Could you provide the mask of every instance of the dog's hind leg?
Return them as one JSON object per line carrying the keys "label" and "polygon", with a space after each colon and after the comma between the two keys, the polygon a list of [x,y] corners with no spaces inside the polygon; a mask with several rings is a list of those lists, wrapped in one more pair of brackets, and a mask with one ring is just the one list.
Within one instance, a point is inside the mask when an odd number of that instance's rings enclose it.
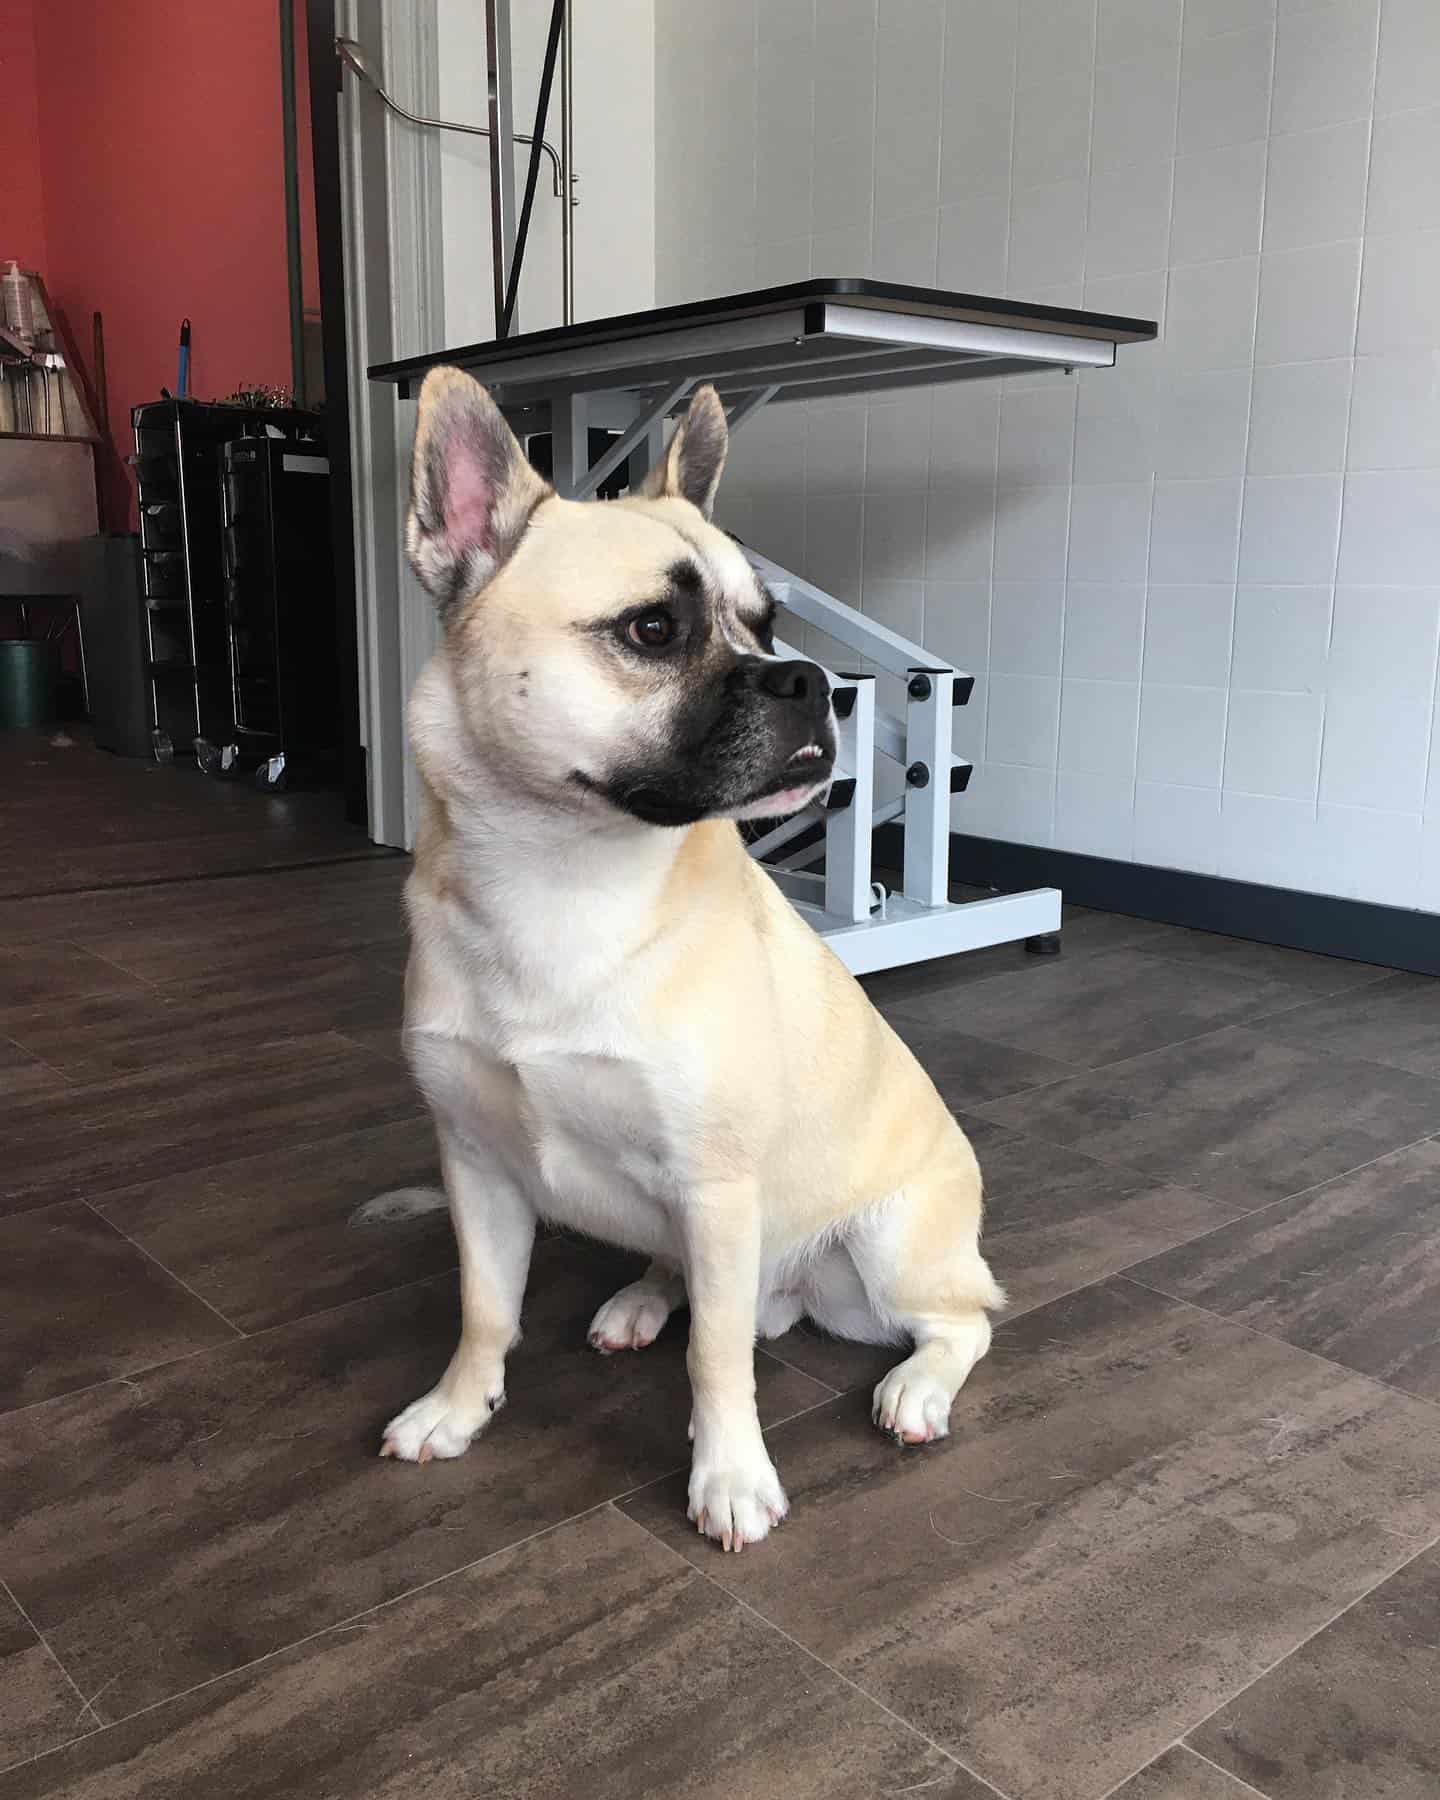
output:
{"label": "dog's hind leg", "polygon": [[967,1167],[907,1191],[868,1230],[857,1233],[849,1246],[876,1313],[915,1345],[912,1354],[890,1371],[874,1390],[872,1416],[877,1426],[907,1445],[925,1444],[948,1434],[951,1405],[974,1365],[987,1352],[992,1338],[988,1311],[1004,1304],[1004,1296],[979,1251],[980,1177],[970,1156]]}
{"label": "dog's hind leg", "polygon": [[588,1342],[603,1354],[647,1347],[653,1342],[673,1310],[685,1302],[685,1284],[682,1276],[661,1262],[653,1260],[640,1278],[619,1291],[598,1310],[590,1324]]}
{"label": "dog's hind leg", "polygon": [[805,1275],[803,1313],[829,1335],[853,1342],[880,1344],[900,1342],[907,1335],[888,1314],[882,1314],[873,1303],[849,1250],[842,1243],[830,1247]]}
{"label": "dog's hind leg", "polygon": [[875,1389],[871,1415],[877,1427],[906,1444],[920,1445],[948,1435],[950,1411],[955,1397],[973,1367],[990,1347],[991,1327],[985,1311],[978,1307],[966,1313],[909,1312],[902,1320],[915,1335],[916,1350],[889,1373]]}

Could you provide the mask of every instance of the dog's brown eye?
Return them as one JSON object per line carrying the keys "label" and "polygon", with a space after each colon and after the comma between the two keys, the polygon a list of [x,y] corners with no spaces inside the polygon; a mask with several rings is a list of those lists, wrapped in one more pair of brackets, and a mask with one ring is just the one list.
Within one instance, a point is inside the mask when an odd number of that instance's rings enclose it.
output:
{"label": "dog's brown eye", "polygon": [[663,648],[671,642],[675,635],[676,625],[672,616],[662,610],[639,616],[627,626],[627,635],[633,643],[642,648],[649,649]]}

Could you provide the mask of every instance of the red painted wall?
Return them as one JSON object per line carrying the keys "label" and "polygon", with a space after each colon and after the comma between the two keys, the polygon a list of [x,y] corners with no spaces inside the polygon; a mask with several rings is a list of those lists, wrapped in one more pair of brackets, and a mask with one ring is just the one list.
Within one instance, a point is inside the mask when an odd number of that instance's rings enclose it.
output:
{"label": "red painted wall", "polygon": [[[104,314],[111,434],[117,452],[106,472],[108,522],[133,518],[133,482],[117,458],[129,452],[129,408],[175,386],[179,320],[188,314],[193,326],[190,392],[209,399],[243,384],[289,385],[291,369],[286,267],[278,8],[275,0],[36,0],[34,11],[38,129],[46,246],[40,265],[50,293],[88,359],[93,309]],[[0,0],[11,15],[25,0]]]}
{"label": "red painted wall", "polygon": [[0,0],[0,257],[43,270],[48,256],[41,179],[36,77],[36,51],[32,0]]}

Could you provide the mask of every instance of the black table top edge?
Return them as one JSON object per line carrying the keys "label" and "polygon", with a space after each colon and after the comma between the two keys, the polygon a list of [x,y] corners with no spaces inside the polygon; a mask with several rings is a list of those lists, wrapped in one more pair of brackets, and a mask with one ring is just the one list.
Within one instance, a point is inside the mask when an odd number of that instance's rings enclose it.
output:
{"label": "black table top edge", "polygon": [[366,374],[375,381],[407,382],[442,364],[471,364],[516,359],[548,351],[612,342],[680,326],[722,322],[810,304],[841,303],[930,317],[966,316],[981,312],[992,316],[990,322],[1037,330],[1047,326],[1120,343],[1146,341],[1157,337],[1158,325],[1150,320],[852,277],[820,278],[524,333],[509,338],[455,347],[370,366]]}

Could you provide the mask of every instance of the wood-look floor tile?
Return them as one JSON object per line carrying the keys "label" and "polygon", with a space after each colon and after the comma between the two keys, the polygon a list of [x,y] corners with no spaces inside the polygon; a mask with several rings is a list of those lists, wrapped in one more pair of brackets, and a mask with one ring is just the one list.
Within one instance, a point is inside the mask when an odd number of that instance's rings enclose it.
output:
{"label": "wood-look floor tile", "polygon": [[224,973],[242,981],[259,968],[297,968],[301,962],[342,952],[364,953],[378,946],[403,955],[405,940],[397,907],[363,907],[337,915],[322,914],[277,924],[262,946],[247,945],[227,929],[211,937],[204,933],[192,933],[164,944],[106,936],[83,940],[100,954],[124,959],[124,965],[157,984]]}
{"label": "wood-look floor tile", "polygon": [[0,895],[36,895],[123,882],[221,874],[229,870],[280,867],[325,856],[370,857],[378,854],[362,827],[345,822],[340,794],[319,790],[264,794],[245,784],[217,784],[183,763],[163,768],[146,759],[124,758],[97,751],[80,730],[63,747],[38,734],[6,734],[0,741],[0,834],[24,846],[24,854],[8,858],[0,868]]}
{"label": "wood-look floor tile", "polygon": [[321,860],[331,865],[372,859],[377,853],[354,828],[344,825],[313,835],[305,831],[236,835],[207,831],[149,841],[121,842],[91,849],[82,855],[42,853],[30,859],[22,881],[6,883],[6,891],[21,897],[182,880],[189,882],[309,865]]}
{"label": "wood-look floor tile", "polygon": [[1048,979],[1062,966],[1091,965],[1101,956],[1122,949],[1160,958],[1196,972],[1209,968],[1224,977],[1265,981],[1266,1006],[1292,1007],[1315,995],[1332,995],[1379,980],[1388,973],[1382,968],[1067,905],[1063,910],[1062,961],[1032,955],[1018,942],[883,971],[862,978],[862,985],[881,1009],[898,1018],[902,1012],[969,1030],[968,989],[1002,975]]}
{"label": "wood-look floor tile", "polygon": [[341,1034],[349,1041],[386,1060],[404,1065],[407,1063],[400,1028],[396,1025],[348,1026]]}
{"label": "wood-look floor tile", "polygon": [[981,1037],[971,1036],[953,1024],[936,1019],[914,1019],[899,1010],[888,1014],[892,1027],[913,1052],[950,1108],[957,1109],[1016,1094],[1081,1071],[1078,1066]]}
{"label": "wood-look floor tile", "polygon": [[[0,837],[28,846],[0,872],[0,906],[0,1214],[0,1264],[0,1372],[33,1393],[126,1370],[136,1342],[179,1360],[0,1416],[0,1571],[65,1658],[81,1691],[0,1594],[0,1768],[0,1799],[211,1793],[248,1800],[566,1796],[644,1792],[743,1800],[920,1792],[947,1800],[1095,1800],[1149,1758],[1113,1800],[1254,1800],[1390,1799],[1439,1792],[1433,1712],[1437,1551],[1384,1578],[1440,1528],[1440,1410],[1305,1355],[1305,1349],[1431,1395],[1437,1376],[1429,1272],[1436,1147],[1398,1148],[1440,1128],[1440,983],[1067,906],[1059,963],[1011,945],[870,977],[865,984],[915,1048],[976,1141],[990,1192],[986,1247],[1017,1308],[955,1408],[955,1436],[936,1452],[899,1454],[868,1427],[868,1388],[898,1354],[787,1335],[757,1356],[760,1404],[796,1512],[764,1547],[723,1559],[683,1523],[683,1482],[655,1478],[687,1463],[683,1314],[645,1356],[598,1359],[582,1343],[592,1309],[633,1270],[628,1260],[558,1236],[542,1244],[507,1410],[466,1459],[417,1471],[375,1458],[379,1425],[443,1369],[458,1322],[446,1215],[357,1231],[348,1216],[375,1189],[433,1179],[431,1136],[398,1056],[406,859],[373,852],[326,795],[276,795],[14,738],[0,739]],[[95,1206],[256,1339],[201,1348],[171,1302],[221,1322],[73,1199]],[[991,1777],[987,1788],[805,1655],[789,1632]],[[624,1507],[682,1556],[597,1504],[650,1483]],[[1328,1185],[1234,1226],[1228,1216],[1320,1182]],[[1298,1650],[1291,1647],[1377,1579],[1384,1585]],[[335,1630],[334,1623],[427,1581],[435,1584]],[[1128,1263],[1135,1277],[1068,1294]],[[1100,1076],[1069,1070],[1133,1056]]]}
{"label": "wood-look floor tile", "polygon": [[[1258,1790],[1238,1780],[1182,1745],[1168,1751],[1145,1769],[1115,1790],[1108,1800],[1257,1800]],[[1259,1795],[1258,1800],[1267,1800],[1267,1796]]]}
{"label": "wood-look floor tile", "polygon": [[56,1069],[52,1068],[12,1041],[0,1036],[0,1099],[41,1091],[62,1088],[66,1085],[65,1079]]}
{"label": "wood-look floor tile", "polygon": [[[1030,954],[1020,940],[952,956],[885,970],[864,977],[861,983],[877,1002],[886,1006],[916,1000],[933,1007],[940,1016],[964,1023],[959,997],[964,989],[999,975],[1039,974],[1056,966],[1054,959]],[[1090,960],[1099,954],[1121,947],[1142,948],[1173,929],[1122,915],[1066,906],[1062,910],[1063,957],[1068,961]],[[994,898],[982,889],[952,889],[952,898],[959,900]]]}
{"label": "wood-look floor tile", "polygon": [[31,1007],[0,1009],[0,1032],[76,1081],[93,1081],[117,1074],[203,1059],[217,1042],[229,1052],[252,1045],[257,1051],[283,1038],[386,1026],[397,1033],[403,1010],[403,978],[355,953],[307,958],[294,963],[144,985],[139,992],[66,999]]}
{"label": "wood-look floor tile", "polygon": [[97,1729],[95,1720],[83,1712],[83,1703],[66,1674],[4,1594],[0,1592],[0,1770]]}
{"label": "wood-look floor tile", "polygon": [[[258,908],[239,908],[228,893],[180,929],[157,922],[155,930],[143,931],[101,925],[96,931],[82,930],[77,940],[99,955],[155,983],[233,975],[248,978],[258,970],[296,968],[303,960],[382,948],[388,955],[403,954],[406,931],[396,884],[365,888],[351,899],[328,882],[326,890],[310,902],[288,908],[284,889],[293,876],[285,875]],[[350,870],[371,869],[373,864],[357,863],[324,872],[332,880]]]}
{"label": "wood-look floor tile", "polygon": [[1263,1029],[1282,1040],[1349,1056],[1355,1056],[1429,1077],[1440,1077],[1440,979],[1414,974],[1391,974],[1386,978],[1342,995],[1304,1005],[1267,1020]]}
{"label": "wood-look floor tile", "polygon": [[238,1333],[90,1208],[78,1203],[51,1206],[0,1221],[0,1411],[21,1407],[236,1339]]}
{"label": "wood-look floor tile", "polygon": [[233,1800],[355,1800],[355,1796],[463,1800],[482,1794],[513,1800],[634,1800],[638,1794],[703,1800],[871,1800],[880,1795],[923,1791],[928,1800],[995,1800],[991,1791],[765,1625],[616,1513],[606,1508],[86,1742],[0,1778],[3,1800],[150,1800],[161,1793],[222,1795]]}
{"label": "wood-look floor tile", "polygon": [[354,1209],[383,1191],[439,1183],[434,1130],[427,1115],[330,1139],[257,1155],[113,1191],[96,1199],[95,1207],[237,1325],[251,1332],[440,1273],[456,1265],[455,1245],[447,1211],[406,1221],[368,1226],[351,1225]]}
{"label": "wood-look floor tile", "polygon": [[1003,1129],[977,1127],[972,1133],[986,1186],[985,1250],[1009,1292],[1012,1311],[1021,1312],[1113,1273],[1130,1262],[1129,1247],[1141,1241],[1180,1240],[1209,1230],[1234,1214],[1234,1208],[1136,1171],[1101,1162],[1085,1153]]}
{"label": "wood-look floor tile", "polygon": [[386,960],[404,959],[405,927],[401,896],[411,865],[407,856],[386,856],[201,880],[170,880],[150,884],[0,901],[0,943],[18,950],[70,940],[132,972],[160,981],[292,963],[301,958],[377,948]]}
{"label": "wood-look floor tile", "polygon": [[1144,940],[1145,951],[1189,966],[1197,972],[1215,970],[1231,975],[1278,982],[1297,996],[1324,996],[1356,991],[1383,980],[1391,972],[1379,965],[1301,951],[1275,945],[1174,926],[1156,926],[1155,935]]}
{"label": "wood-look floor tile", "polygon": [[344,1131],[416,1115],[421,1107],[407,1073],[330,1033],[286,1040],[259,1054],[249,1048],[228,1049],[219,1030],[209,1051],[189,1043],[186,1056],[147,1067],[143,1072],[71,1087],[58,1095],[36,1093],[7,1105],[7,1154],[0,1168],[0,1215],[63,1199],[89,1198],[114,1188],[200,1168],[247,1153],[258,1145],[274,1148],[335,1136]]}
{"label": "wood-look floor tile", "polygon": [[[1175,928],[1134,916],[1067,904],[1062,907],[1062,954],[1070,955],[1076,952],[1097,953],[1120,947],[1142,947],[1166,936]],[[1027,961],[1033,963],[1037,961],[1027,953]]]}
{"label": "wood-look floor tile", "polygon": [[1279,1041],[1260,1028],[1226,1030],[977,1109],[987,1118],[1137,1168],[1153,1171],[1249,1210],[1298,1192],[1440,1130],[1440,1081]]}
{"label": "wood-look floor tile", "polygon": [[186,1038],[193,1039],[198,1054],[215,1041],[213,1022],[186,1014],[150,983],[136,983],[126,992],[60,997],[43,1003],[0,1009],[0,1029],[27,1053],[51,1065],[66,1083],[88,1082],[143,1069],[157,1062],[167,1066],[172,1051]]}
{"label": "wood-look floor tile", "polygon": [[136,975],[72,942],[62,941],[0,949],[0,1008],[29,1007],[103,994],[143,994],[148,988]]}
{"label": "wood-look floor tile", "polygon": [[[593,1310],[637,1265],[594,1248],[551,1239],[537,1250],[522,1344],[509,1359],[507,1408],[465,1457],[420,1467],[377,1457],[382,1424],[441,1375],[458,1336],[457,1283],[448,1276],[322,1314],[131,1379],[0,1418],[0,1574],[81,1688],[110,1721],[294,1641],[687,1464],[689,1403],[684,1331],[668,1333],[645,1354],[600,1358],[584,1341]],[[826,1399],[831,1391],[759,1354],[756,1371],[762,1419],[776,1421]]]}
{"label": "wood-look floor tile", "polygon": [[847,1396],[770,1434],[793,1511],[772,1542],[740,1558],[713,1554],[677,1514],[675,1483],[662,1482],[623,1506],[721,1583],[1009,1794],[1028,1800],[1094,1800],[1155,1756],[1440,1530],[1440,1410],[1118,1278],[1047,1305],[1006,1326],[958,1399],[948,1441],[926,1452],[902,1452],[870,1428],[868,1395]]}
{"label": "wood-look floor tile", "polygon": [[[1202,971],[1140,949],[1119,948],[1096,956],[1055,959],[1039,972],[1023,972],[978,983],[964,990],[963,1003],[947,1009],[948,1022],[972,1034],[1090,1069],[1129,1058],[1276,1010],[1298,998],[1295,990],[1278,981],[1208,966]],[[918,997],[895,1004],[895,1016],[933,1022],[940,1016],[935,998]]]}
{"label": "wood-look floor tile", "polygon": [[257,1033],[262,1029],[299,1036],[317,1030],[345,1031],[383,1026],[398,1030],[404,1013],[404,975],[364,952],[309,957],[289,968],[264,965],[240,977],[224,971],[159,983],[162,993],[198,1015],[215,1020],[224,1029]]}
{"label": "wood-look floor tile", "polygon": [[1440,1400],[1440,1140],[1429,1139],[1141,1263],[1128,1271],[1135,1279],[1432,1400]]}
{"label": "wood-look floor tile", "polygon": [[1278,1800],[1433,1800],[1440,1791],[1440,1551],[1431,1550],[1406,1566],[1246,1690],[1190,1736],[1202,1753]]}

